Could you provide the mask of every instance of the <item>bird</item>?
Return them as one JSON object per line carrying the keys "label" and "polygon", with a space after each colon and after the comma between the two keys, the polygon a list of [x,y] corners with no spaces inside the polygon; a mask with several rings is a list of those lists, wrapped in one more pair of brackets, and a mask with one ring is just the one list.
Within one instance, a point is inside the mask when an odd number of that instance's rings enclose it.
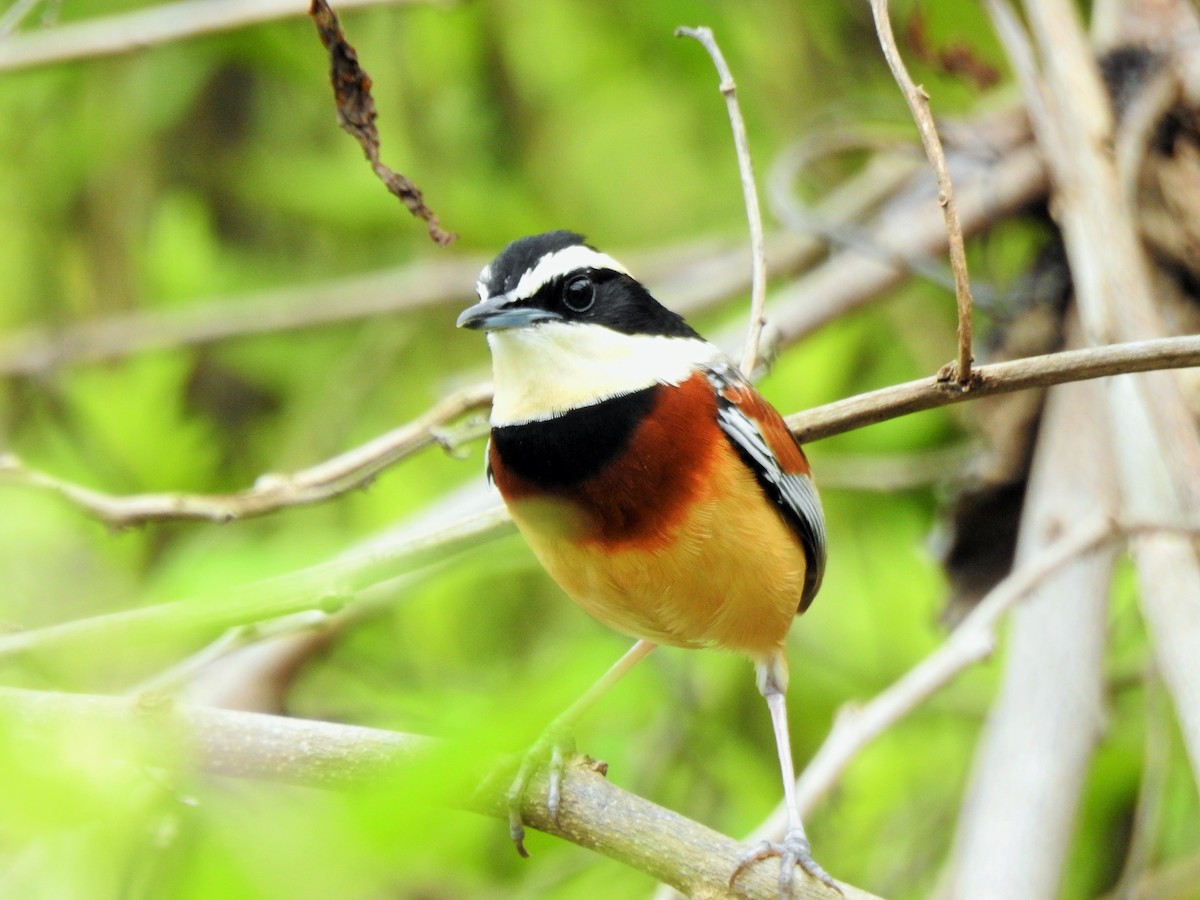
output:
{"label": "bird", "polygon": [[461,312],[457,326],[486,332],[493,365],[493,399],[485,470],[534,555],[571,600],[600,622],[637,641],[597,683],[557,719],[528,753],[508,795],[511,833],[521,855],[525,853],[520,808],[531,773],[550,757],[549,810],[558,815],[564,734],[605,691],[657,646],[724,649],[749,657],[772,720],[787,809],[786,836],[743,855],[729,878],[731,886],[747,867],[769,857],[780,857],[780,895],[789,897],[796,865],[840,893],[840,888],[813,858],[798,810],[785,700],[788,678],[786,639],[794,618],[808,609],[821,585],[826,564],[826,531],[822,507],[806,456],[781,417],[723,352],[660,302],[615,259],[592,246],[577,232],[560,230],[514,239],[479,273],[478,302]]}

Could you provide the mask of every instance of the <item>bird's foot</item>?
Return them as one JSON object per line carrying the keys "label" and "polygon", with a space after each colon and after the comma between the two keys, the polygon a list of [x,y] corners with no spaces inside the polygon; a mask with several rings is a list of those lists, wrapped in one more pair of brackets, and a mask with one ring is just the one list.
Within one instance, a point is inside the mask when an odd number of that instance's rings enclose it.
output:
{"label": "bird's foot", "polygon": [[773,857],[780,858],[779,893],[781,900],[789,900],[793,895],[793,879],[795,867],[798,866],[810,876],[842,895],[842,890],[831,877],[812,857],[809,843],[802,831],[794,830],[788,832],[781,843],[765,841],[756,848],[745,853],[741,856],[729,880],[731,890],[739,876],[751,866],[762,860]]}
{"label": "bird's foot", "polygon": [[561,804],[561,787],[567,754],[574,752],[574,743],[569,726],[552,723],[524,754],[517,774],[506,793],[510,835],[518,853],[527,858],[529,854],[524,845],[525,830],[521,811],[531,779],[543,764],[548,768],[547,810],[552,820],[557,821]]}

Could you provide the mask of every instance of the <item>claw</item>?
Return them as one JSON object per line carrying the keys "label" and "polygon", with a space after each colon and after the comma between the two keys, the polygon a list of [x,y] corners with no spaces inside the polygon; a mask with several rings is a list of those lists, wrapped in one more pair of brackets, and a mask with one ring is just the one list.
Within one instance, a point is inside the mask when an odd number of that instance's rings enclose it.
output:
{"label": "claw", "polygon": [[523,824],[519,811],[514,811],[510,806],[509,813],[509,827],[510,837],[514,844],[517,852],[523,858],[529,858],[530,854],[524,845],[525,830]]}
{"label": "claw", "polygon": [[771,857],[780,857],[779,885],[779,900],[790,900],[793,896],[793,880],[795,867],[798,866],[809,875],[844,897],[843,891],[826,871],[812,858],[810,844],[801,832],[788,832],[782,843],[764,841],[757,847],[741,855],[728,883],[732,890],[736,881],[751,865]]}
{"label": "claw", "polygon": [[548,786],[546,804],[549,815],[557,822],[561,805],[561,788],[566,758],[565,750],[571,749],[573,743],[568,730],[552,724],[525,753],[518,772],[506,794],[510,836],[518,853],[527,859],[530,855],[524,845],[525,830],[521,811],[530,781],[539,767],[546,761],[548,765]]}
{"label": "claw", "polygon": [[523,760],[520,768],[506,795],[506,801],[508,809],[509,830],[510,836],[519,855],[524,858],[528,858],[529,854],[524,845],[525,829],[520,811],[531,769],[528,755]]}

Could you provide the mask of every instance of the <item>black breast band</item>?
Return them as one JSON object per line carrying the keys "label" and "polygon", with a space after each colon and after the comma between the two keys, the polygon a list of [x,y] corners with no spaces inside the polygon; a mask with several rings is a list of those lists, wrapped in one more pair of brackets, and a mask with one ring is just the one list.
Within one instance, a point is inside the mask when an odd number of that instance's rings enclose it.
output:
{"label": "black breast band", "polygon": [[522,479],[546,489],[568,488],[597,473],[608,463],[617,458],[628,445],[636,429],[653,407],[661,386],[655,385],[645,389],[570,411],[550,419],[493,428],[491,434],[493,447],[504,467]]}

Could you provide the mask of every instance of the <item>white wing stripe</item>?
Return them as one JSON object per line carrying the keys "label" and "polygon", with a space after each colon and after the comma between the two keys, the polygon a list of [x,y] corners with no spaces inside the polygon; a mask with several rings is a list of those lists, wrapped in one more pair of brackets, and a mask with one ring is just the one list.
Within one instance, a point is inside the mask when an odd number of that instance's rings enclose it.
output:
{"label": "white wing stripe", "polygon": [[757,478],[773,487],[774,498],[784,509],[788,519],[799,532],[810,554],[811,580],[804,597],[810,600],[819,586],[823,574],[826,552],[826,536],[823,512],[815,486],[807,474],[785,472],[756,422],[733,403],[723,398],[721,391],[727,387],[741,387],[735,374],[726,370],[710,370],[709,377],[717,394],[723,401],[718,409],[718,423],[746,460],[753,467]]}

